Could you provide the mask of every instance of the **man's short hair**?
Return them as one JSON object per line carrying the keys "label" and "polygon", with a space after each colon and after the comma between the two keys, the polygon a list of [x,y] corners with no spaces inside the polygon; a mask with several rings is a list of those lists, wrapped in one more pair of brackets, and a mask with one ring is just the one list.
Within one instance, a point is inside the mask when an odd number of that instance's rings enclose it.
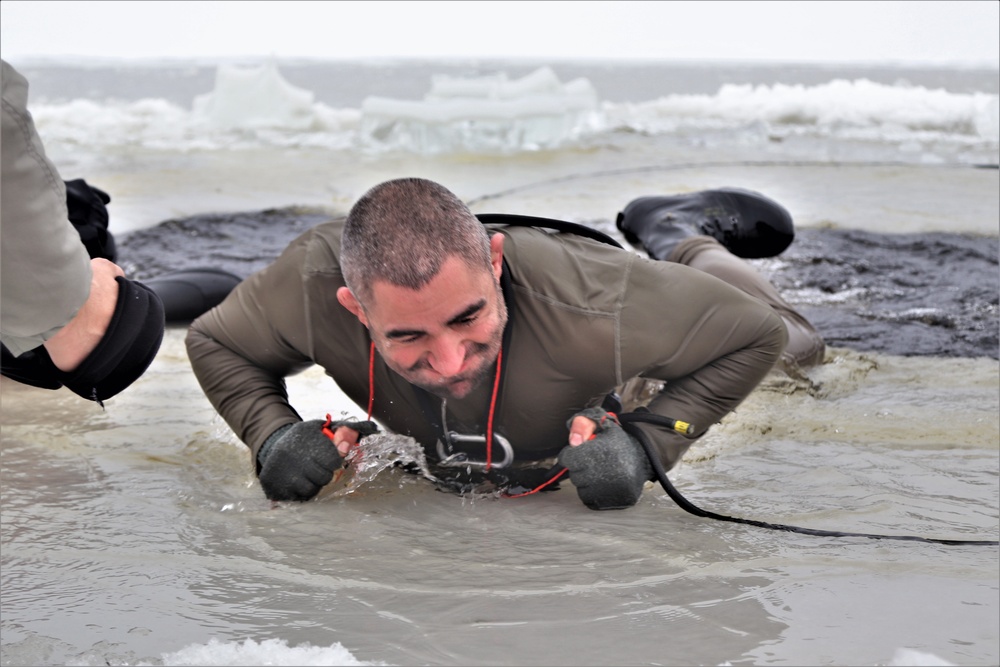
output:
{"label": "man's short hair", "polygon": [[348,214],[341,242],[341,265],[347,286],[364,305],[370,301],[373,283],[380,279],[394,285],[415,290],[420,289],[436,276],[446,258],[453,256],[460,258],[471,268],[490,270],[489,237],[484,227],[461,200],[449,190],[435,182],[417,178],[405,178],[385,182],[372,188],[357,201]]}

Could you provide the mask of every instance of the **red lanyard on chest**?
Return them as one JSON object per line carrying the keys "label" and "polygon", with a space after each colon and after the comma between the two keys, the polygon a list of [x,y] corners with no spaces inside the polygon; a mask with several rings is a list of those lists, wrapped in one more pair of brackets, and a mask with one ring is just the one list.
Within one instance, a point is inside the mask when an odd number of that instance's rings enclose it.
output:
{"label": "red lanyard on chest", "polygon": [[[486,452],[486,471],[491,470],[492,458],[493,428],[496,404],[499,391],[503,359],[503,349],[498,352],[495,375],[489,407],[485,440]],[[372,420],[374,401],[374,370],[376,351],[374,341],[371,341],[370,348],[368,378],[369,387],[368,414],[368,420]]]}

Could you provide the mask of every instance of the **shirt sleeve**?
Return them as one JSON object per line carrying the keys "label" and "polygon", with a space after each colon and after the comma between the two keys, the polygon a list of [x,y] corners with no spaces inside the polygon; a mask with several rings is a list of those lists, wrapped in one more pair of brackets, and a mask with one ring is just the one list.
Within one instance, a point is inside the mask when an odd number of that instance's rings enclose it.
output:
{"label": "shirt sleeve", "polygon": [[305,250],[301,239],[289,246],[274,263],[240,283],[223,302],[194,321],[188,331],[186,345],[192,368],[208,399],[238,437],[248,446],[255,457],[266,438],[282,425],[302,421],[289,402],[284,378],[313,365],[302,342],[295,340],[297,334],[306,331],[306,310],[301,271]]}
{"label": "shirt sleeve", "polygon": [[68,219],[65,186],[55,167],[47,157],[27,107],[28,81],[4,60],[2,66],[2,121],[0,192],[0,336],[4,345],[16,356],[41,345],[70,321],[89,296],[91,281],[90,258],[75,229]]}
{"label": "shirt sleeve", "polygon": [[664,468],[668,470],[677,463],[691,443],[738,406],[757,386],[779,359],[787,340],[787,332],[779,315],[763,302],[708,274],[682,265],[638,259],[631,274],[622,319],[622,354],[625,378],[639,376],[665,382],[663,390],[650,401],[647,407],[654,414],[684,421],[694,426],[693,432],[685,436],[662,427],[639,425],[659,451]]}

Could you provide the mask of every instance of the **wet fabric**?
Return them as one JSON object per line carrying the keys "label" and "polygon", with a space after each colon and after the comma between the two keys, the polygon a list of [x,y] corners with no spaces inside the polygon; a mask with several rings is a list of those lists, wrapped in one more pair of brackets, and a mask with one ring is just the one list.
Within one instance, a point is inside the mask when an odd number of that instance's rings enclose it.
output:
{"label": "wet fabric", "polygon": [[750,264],[736,257],[715,240],[706,236],[696,236],[685,240],[678,244],[669,259],[692,267],[719,278],[768,304],[780,315],[788,331],[789,340],[782,354],[782,362],[787,370],[803,367],[813,366],[822,362],[826,347],[823,338],[810,322],[784,299],[773,285]]}
{"label": "wet fabric", "polygon": [[0,144],[2,171],[0,175],[0,217],[3,229],[0,245],[0,257],[2,296],[0,300],[0,339],[11,355],[18,356],[43,344],[71,320],[88,297],[91,281],[90,258],[77,232],[68,220],[65,185],[54,165],[48,158],[28,108],[28,81],[4,60],[2,66],[2,140]]}

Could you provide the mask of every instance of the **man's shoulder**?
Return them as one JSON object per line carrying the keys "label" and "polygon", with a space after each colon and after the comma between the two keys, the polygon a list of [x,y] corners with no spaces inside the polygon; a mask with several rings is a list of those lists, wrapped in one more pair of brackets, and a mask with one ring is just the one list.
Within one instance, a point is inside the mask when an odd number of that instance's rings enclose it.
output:
{"label": "man's shoulder", "polygon": [[564,231],[539,227],[512,225],[494,226],[489,224],[488,229],[502,233],[510,239],[513,246],[526,251],[548,252],[554,250],[571,253],[619,253],[623,251],[621,247],[569,231]]}
{"label": "man's shoulder", "polygon": [[315,239],[333,246],[339,248],[341,236],[346,222],[346,216],[332,216],[327,220],[319,223],[304,232],[301,236],[302,238]]}
{"label": "man's shoulder", "polygon": [[528,308],[530,302],[543,309],[554,307],[593,313],[615,313],[627,284],[631,265],[637,257],[635,253],[592,239],[575,234],[520,227],[502,228],[505,237],[504,254],[513,286],[519,296],[519,307]]}
{"label": "man's shoulder", "polygon": [[504,244],[504,255],[511,264],[530,273],[549,273],[567,270],[573,272],[579,269],[581,260],[594,270],[619,272],[636,254],[627,250],[571,232],[562,232],[532,227],[509,226],[499,229],[507,238]]}
{"label": "man's shoulder", "polygon": [[303,269],[308,272],[327,272],[331,270],[339,270],[339,258],[341,238],[346,218],[339,216],[315,225],[302,233],[288,245],[284,253],[297,255]]}

